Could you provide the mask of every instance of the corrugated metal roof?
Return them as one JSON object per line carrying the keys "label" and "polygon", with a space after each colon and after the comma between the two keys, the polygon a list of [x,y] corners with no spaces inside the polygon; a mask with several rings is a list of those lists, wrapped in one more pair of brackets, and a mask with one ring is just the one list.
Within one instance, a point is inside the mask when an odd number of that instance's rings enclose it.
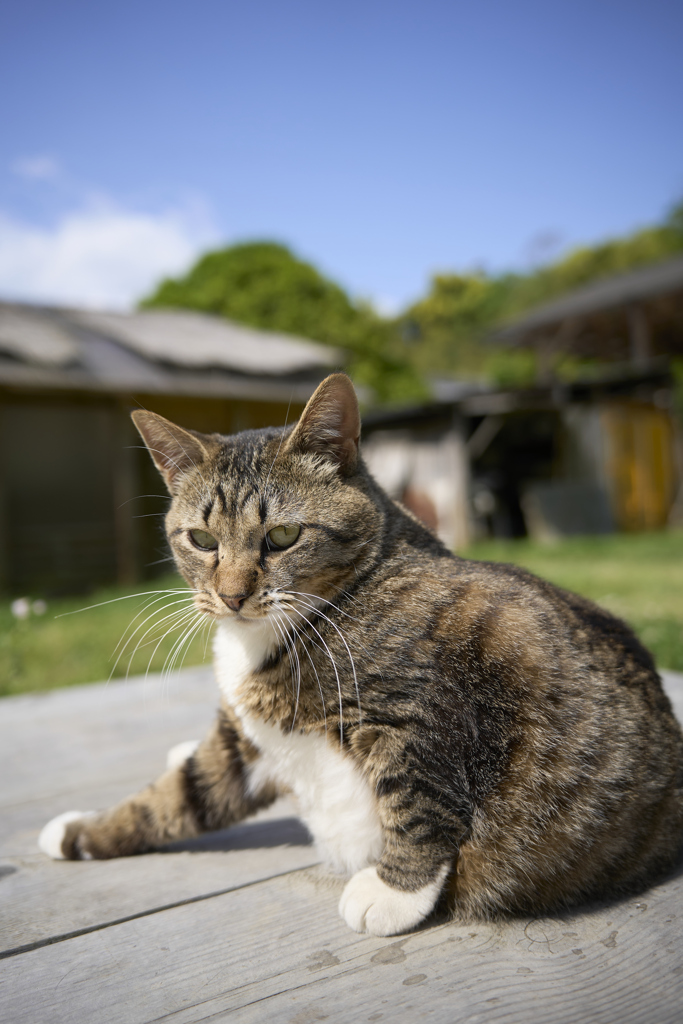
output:
{"label": "corrugated metal roof", "polygon": [[7,353],[20,360],[50,366],[62,366],[77,361],[80,353],[80,347],[76,339],[57,320],[30,309],[0,305],[0,351]]}
{"label": "corrugated metal roof", "polygon": [[65,388],[120,392],[139,392],[294,400],[305,399],[319,379],[344,360],[341,351],[296,337],[256,330],[199,313],[180,311],[147,311],[128,314],[8,303],[0,303],[0,382],[12,387]]}
{"label": "corrugated metal roof", "polygon": [[332,365],[339,360],[339,354],[326,346],[285,334],[261,331],[217,317],[186,311],[151,310],[127,314],[80,311],[71,314],[75,322],[117,341],[149,359],[178,366],[195,368],[219,367],[244,373],[275,375],[296,372],[323,365]]}
{"label": "corrugated metal roof", "polygon": [[538,307],[525,316],[496,331],[492,340],[514,342],[527,334],[556,326],[565,320],[616,310],[635,303],[657,298],[683,289],[683,256],[608,278],[572,292],[554,301]]}

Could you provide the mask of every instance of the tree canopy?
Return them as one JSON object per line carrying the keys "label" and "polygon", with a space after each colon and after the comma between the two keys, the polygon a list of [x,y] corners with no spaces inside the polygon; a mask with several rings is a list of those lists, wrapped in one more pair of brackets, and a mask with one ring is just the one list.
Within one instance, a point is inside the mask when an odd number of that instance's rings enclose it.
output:
{"label": "tree canopy", "polygon": [[584,284],[683,252],[683,202],[673,209],[663,223],[590,247],[577,248],[556,261],[525,274],[441,273],[432,277],[427,294],[393,320],[380,317],[370,306],[355,302],[335,283],[281,244],[265,241],[234,245],[202,256],[184,277],[163,280],[154,293],[141,303],[142,307],[182,307],[219,315],[259,328],[294,334],[339,347],[348,354],[347,368],[357,382],[370,388],[378,403],[403,403],[429,397],[424,378],[438,374],[486,377],[502,384],[525,383],[534,377],[534,358],[531,353],[498,349],[481,341],[500,323]]}
{"label": "tree canopy", "polygon": [[534,364],[530,353],[499,350],[481,344],[482,339],[498,324],[515,317],[530,309],[591,282],[683,253],[683,203],[673,208],[663,224],[643,229],[623,238],[609,240],[595,246],[577,248],[556,261],[526,274],[438,274],[433,277],[427,295],[403,313],[401,336],[408,341],[408,358],[418,371],[484,375],[505,383],[520,383],[534,374]]}
{"label": "tree canopy", "polygon": [[181,307],[215,314],[259,328],[294,334],[345,349],[349,356],[348,368],[358,383],[368,385],[382,403],[425,397],[426,393],[420,377],[393,344],[394,325],[374,313],[370,308],[353,303],[343,289],[282,245],[266,241],[240,244],[204,255],[184,277],[164,280],[153,294],[141,303],[142,308]]}

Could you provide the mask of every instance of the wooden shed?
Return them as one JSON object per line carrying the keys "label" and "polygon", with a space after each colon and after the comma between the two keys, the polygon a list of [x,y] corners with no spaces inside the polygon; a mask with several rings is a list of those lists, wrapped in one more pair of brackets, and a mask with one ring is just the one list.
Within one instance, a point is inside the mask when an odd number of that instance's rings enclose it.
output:
{"label": "wooden shed", "polygon": [[257,330],[194,312],[156,311],[118,313],[0,303],[0,589],[10,593],[54,593],[82,590],[110,581],[129,582],[159,571],[159,560],[166,556],[158,515],[165,507],[163,486],[129,419],[131,408],[148,408],[188,427],[228,433],[294,420],[321,379],[342,361],[339,351],[307,340]]}
{"label": "wooden shed", "polygon": [[533,349],[538,354],[539,374],[542,379],[552,379],[554,361],[561,352],[623,364],[628,362],[636,369],[646,369],[654,357],[683,356],[683,255],[672,259],[649,265],[595,282],[538,307],[494,333],[492,340],[513,346]]}
{"label": "wooden shed", "polygon": [[667,365],[654,360],[646,371],[623,366],[590,381],[542,383],[525,389],[463,389],[451,399],[415,408],[372,415],[365,420],[364,453],[375,475],[385,488],[435,529],[450,548],[463,548],[470,540],[484,536],[514,537],[529,534],[544,540],[566,535],[656,529],[665,525],[672,511],[680,479],[675,452],[676,424],[672,415],[673,381]]}
{"label": "wooden shed", "polygon": [[617,528],[624,530],[653,529],[666,523],[681,470],[675,435],[677,426],[670,413],[671,391],[635,386],[640,375],[646,380],[655,371],[669,365],[670,358],[683,356],[683,255],[595,282],[539,307],[498,331],[491,340],[536,351],[540,385],[553,385],[555,361],[563,354],[592,358],[614,368],[616,377],[630,376],[634,386],[609,397],[588,418],[577,415],[566,417],[566,427],[585,463],[603,463],[601,471]]}

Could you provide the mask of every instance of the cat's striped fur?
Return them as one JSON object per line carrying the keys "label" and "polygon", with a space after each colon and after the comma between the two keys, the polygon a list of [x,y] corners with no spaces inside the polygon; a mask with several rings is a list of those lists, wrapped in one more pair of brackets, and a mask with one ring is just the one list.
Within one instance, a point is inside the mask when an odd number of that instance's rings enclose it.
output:
{"label": "cat's striped fur", "polygon": [[[458,559],[373,481],[357,451],[360,420],[349,379],[335,374],[322,383],[296,427],[210,437],[181,429],[148,412],[134,416],[173,497],[166,528],[177,563],[202,611],[217,620],[216,663],[224,698],[215,727],[191,757],[143,792],[99,816],[68,821],[44,844],[55,856],[104,858],[143,852],[170,840],[229,825],[289,790],[299,797],[304,817],[334,865],[354,873],[339,907],[351,926],[385,935],[408,929],[428,914],[443,890],[458,914],[473,917],[513,912],[543,912],[593,897],[625,893],[646,885],[674,864],[683,836],[683,741],[649,654],[624,624],[591,603],[513,567]],[[299,539],[285,550],[268,550],[267,532],[282,524],[300,527]],[[219,541],[216,550],[198,550],[187,531],[203,530]]]}

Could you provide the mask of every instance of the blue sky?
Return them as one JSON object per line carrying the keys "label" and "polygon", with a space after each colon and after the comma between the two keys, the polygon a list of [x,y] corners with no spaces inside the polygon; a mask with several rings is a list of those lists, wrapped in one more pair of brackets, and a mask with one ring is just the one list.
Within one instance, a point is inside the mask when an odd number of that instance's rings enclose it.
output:
{"label": "blue sky", "polygon": [[525,268],[570,246],[625,232],[658,219],[683,195],[682,66],[683,4],[618,0],[444,2],[263,0],[259,3],[93,2],[27,0],[3,11],[0,58],[0,295],[123,307],[148,290],[161,274],[181,271],[205,247],[256,237],[285,241],[350,290],[389,311],[424,293],[430,274],[439,270]]}

